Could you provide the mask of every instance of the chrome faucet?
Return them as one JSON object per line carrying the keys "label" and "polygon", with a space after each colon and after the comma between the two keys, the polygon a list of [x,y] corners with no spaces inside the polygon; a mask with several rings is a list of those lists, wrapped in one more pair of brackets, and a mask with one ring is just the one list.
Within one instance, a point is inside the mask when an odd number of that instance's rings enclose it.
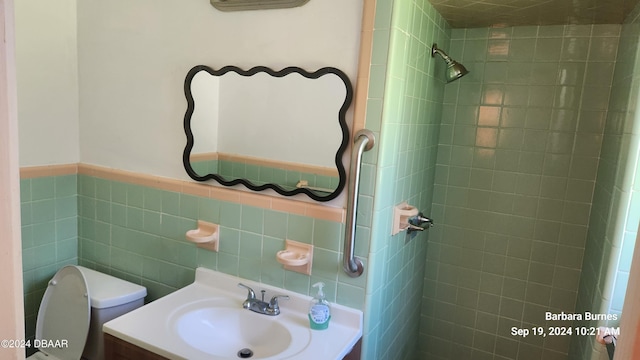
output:
{"label": "chrome faucet", "polygon": [[243,308],[262,314],[273,316],[280,315],[280,310],[278,300],[280,298],[289,300],[289,296],[285,295],[277,295],[273,296],[269,302],[264,301],[265,290],[261,290],[261,300],[257,299],[254,290],[247,286],[239,282],[238,287],[245,288],[248,292],[247,299],[242,303]]}
{"label": "chrome faucet", "polygon": [[415,216],[408,219],[408,233],[410,234],[416,231],[423,231],[429,228],[434,226],[433,220],[424,216],[421,212]]}

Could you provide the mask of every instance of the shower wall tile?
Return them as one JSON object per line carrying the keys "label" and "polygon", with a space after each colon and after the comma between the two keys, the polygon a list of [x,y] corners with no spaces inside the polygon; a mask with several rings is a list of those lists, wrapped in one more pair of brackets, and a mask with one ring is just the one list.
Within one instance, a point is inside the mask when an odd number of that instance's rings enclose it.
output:
{"label": "shower wall tile", "polygon": [[[587,234],[587,247],[585,251],[577,303],[577,311],[620,314],[628,280],[628,272],[638,227],[638,197],[634,174],[638,171],[637,149],[630,146],[637,143],[636,114],[637,83],[639,71],[638,40],[640,36],[637,14],[640,7],[636,7],[626,23],[619,29],[609,26],[594,45],[589,58],[598,61],[609,61],[616,58],[615,70],[604,66],[603,74],[613,73],[614,82],[608,104],[608,112],[602,112],[603,103],[595,99],[598,89],[589,94],[590,98],[588,121],[580,131],[596,132],[603,128],[603,135],[592,139],[595,147],[600,149],[600,160],[593,188],[587,187],[593,194],[593,208],[590,215],[590,225]],[[598,355],[592,338],[572,338],[571,347],[572,359],[591,358]],[[600,80],[595,73],[600,63],[595,63],[585,80],[590,86]],[[604,325],[617,327],[617,323],[600,323],[585,321],[578,324],[582,326]],[[620,44],[616,49],[611,46],[611,37],[620,35]]]}
{"label": "shower wall tile", "polygon": [[[428,248],[425,281],[421,331],[421,359],[454,359],[460,353],[471,354],[472,359],[568,359],[569,339],[546,341],[540,337],[518,338],[510,334],[511,327],[561,325],[545,321],[544,311],[574,313],[585,251],[592,203],[596,203],[598,167],[611,88],[619,33],[610,25],[518,27],[504,29],[454,29],[450,38],[451,57],[462,61],[472,73],[445,87],[443,114],[453,114],[442,120],[434,189],[443,193],[433,197],[433,207],[444,215],[431,233]],[[459,340],[460,332],[472,335],[466,343]],[[600,66],[606,71],[594,73]]]}
{"label": "shower wall tile", "polygon": [[[377,134],[376,148],[362,157],[366,167],[370,165],[375,181],[373,197],[360,195],[358,222],[358,232],[370,234],[369,260],[365,316],[365,338],[362,357],[369,359],[414,359],[417,355],[423,280],[425,270],[426,232],[409,241],[405,241],[404,234],[390,236],[394,206],[404,201],[431,215],[431,209],[440,119],[446,115],[441,114],[444,80],[435,74],[442,74],[445,64],[431,59],[430,52],[432,43],[445,44],[449,42],[449,30],[447,24],[428,2],[409,0],[377,0],[376,5],[376,24],[373,37],[383,42],[386,37],[388,45],[380,44],[380,49],[375,49],[376,61],[385,60],[371,65],[386,69],[385,73],[372,73],[378,84],[384,84],[384,92],[369,92],[366,126]],[[459,129],[454,136],[467,144],[475,141],[475,128],[472,133]],[[475,86],[468,89],[473,107],[479,103],[481,89]]]}

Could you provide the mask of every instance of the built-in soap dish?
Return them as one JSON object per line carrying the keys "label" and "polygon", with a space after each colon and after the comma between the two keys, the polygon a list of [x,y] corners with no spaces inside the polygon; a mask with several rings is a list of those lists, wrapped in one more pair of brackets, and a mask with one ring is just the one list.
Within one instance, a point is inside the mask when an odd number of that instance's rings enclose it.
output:
{"label": "built-in soap dish", "polygon": [[283,264],[285,269],[309,275],[311,274],[313,255],[313,245],[302,243],[287,239],[285,242],[285,250],[277,251],[276,258],[279,263]]}
{"label": "built-in soap dish", "polygon": [[404,202],[394,207],[394,214],[392,230],[392,235],[398,234],[400,232],[407,230],[410,226],[409,219],[418,215],[419,211],[415,206],[409,205],[405,202]]}
{"label": "built-in soap dish", "polygon": [[198,228],[186,232],[186,239],[191,242],[196,243],[198,247],[212,251],[218,252],[219,246],[219,225],[204,221],[198,220],[197,224]]}

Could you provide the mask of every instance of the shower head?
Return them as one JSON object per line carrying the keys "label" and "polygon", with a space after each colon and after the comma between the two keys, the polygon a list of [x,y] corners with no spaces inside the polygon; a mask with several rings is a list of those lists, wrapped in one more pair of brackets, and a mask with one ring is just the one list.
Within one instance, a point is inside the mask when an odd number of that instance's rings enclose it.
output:
{"label": "shower head", "polygon": [[445,52],[438,48],[436,43],[433,43],[431,51],[431,55],[433,58],[437,54],[443,58],[447,65],[445,72],[445,78],[448,83],[453,81],[465,75],[469,72],[463,65],[452,59],[448,56]]}

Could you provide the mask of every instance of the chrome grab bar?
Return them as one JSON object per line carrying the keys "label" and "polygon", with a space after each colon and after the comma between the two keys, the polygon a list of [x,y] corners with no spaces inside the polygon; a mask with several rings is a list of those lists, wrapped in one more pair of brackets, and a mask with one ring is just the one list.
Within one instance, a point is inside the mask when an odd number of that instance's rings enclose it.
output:
{"label": "chrome grab bar", "polygon": [[347,218],[346,216],[344,247],[343,262],[343,270],[351,277],[358,277],[362,274],[364,269],[362,261],[354,255],[357,210],[361,164],[363,152],[373,148],[375,141],[375,136],[370,130],[362,129],[355,134],[354,141],[354,145],[351,154],[350,173],[348,185]]}

